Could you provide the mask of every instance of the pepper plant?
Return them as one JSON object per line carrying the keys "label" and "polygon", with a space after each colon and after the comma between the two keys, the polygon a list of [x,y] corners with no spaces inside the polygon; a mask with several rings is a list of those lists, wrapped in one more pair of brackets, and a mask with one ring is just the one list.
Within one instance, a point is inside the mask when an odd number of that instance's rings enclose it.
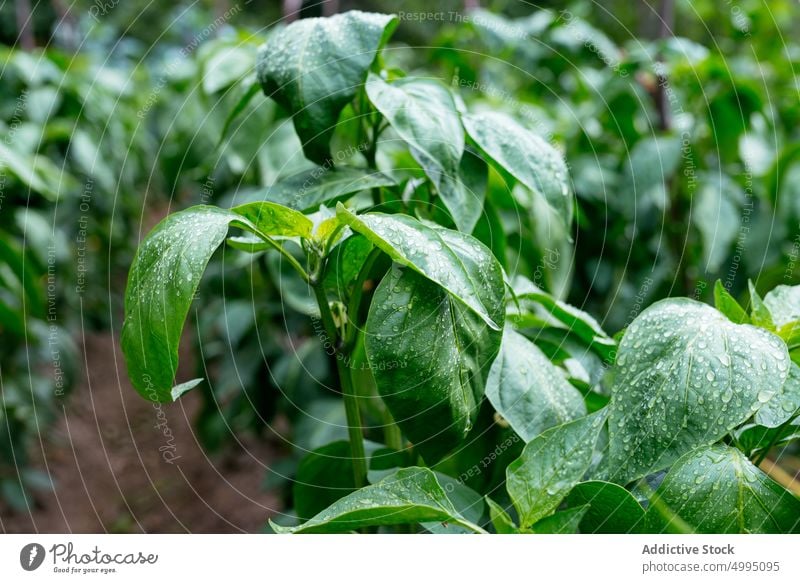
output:
{"label": "pepper plant", "polygon": [[[574,205],[566,165],[558,149],[508,115],[490,110],[470,110],[451,88],[434,79],[407,75],[386,64],[385,44],[397,21],[389,15],[352,12],[327,18],[300,20],[272,34],[259,53],[256,79],[267,95],[290,114],[305,155],[317,167],[284,178],[233,207],[198,206],[167,216],[141,244],[129,274],[122,344],[132,384],[147,400],[171,403],[203,379],[175,383],[181,333],[200,280],[215,251],[224,243],[248,255],[277,254],[287,281],[280,287],[292,307],[304,292],[316,334],[335,366],[346,413],[348,438],[309,452],[297,471],[294,497],[296,525],[272,525],[277,532],[334,532],[423,529],[435,532],[796,532],[800,518],[800,500],[756,467],[771,448],[795,438],[800,401],[799,355],[795,329],[800,316],[800,288],[778,288],[761,300],[754,290],[749,314],[718,284],[717,309],[690,299],[665,299],[644,310],[615,341],[590,315],[562,301],[516,271],[499,222],[487,220],[483,207],[488,196],[512,195],[531,213],[548,218],[537,225],[570,233]],[[243,110],[256,91],[247,90],[232,115]],[[378,420],[380,435],[365,420]]]}

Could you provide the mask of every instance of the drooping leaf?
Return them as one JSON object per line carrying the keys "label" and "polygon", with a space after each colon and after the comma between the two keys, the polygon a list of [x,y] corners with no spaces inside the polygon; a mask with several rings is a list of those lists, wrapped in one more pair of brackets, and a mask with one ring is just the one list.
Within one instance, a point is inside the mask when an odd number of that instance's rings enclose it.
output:
{"label": "drooping leaf", "polygon": [[125,298],[125,320],[122,331],[121,343],[132,384],[142,396],[152,401],[171,402],[198,383],[198,379],[173,387],[178,363],[178,345],[191,302],[207,264],[214,252],[224,240],[230,226],[235,226],[268,239],[270,235],[282,236],[307,232],[306,218],[289,209],[283,211],[257,203],[231,211],[208,206],[198,206],[170,215],[158,224],[139,247],[129,274]]}
{"label": "drooping leaf", "polygon": [[757,424],[770,428],[778,427],[796,415],[800,409],[800,366],[791,361],[788,377],[779,391],[766,403],[762,405],[755,415],[755,420]]}
{"label": "drooping leaf", "polygon": [[[777,484],[752,464],[739,450],[723,445],[715,445],[698,449],[688,453],[676,462],[656,492],[662,503],[699,533],[800,533],[800,500]],[[663,532],[669,529],[670,519],[666,518],[654,507],[645,516],[648,532]]]}
{"label": "drooping leaf", "polygon": [[562,156],[554,147],[504,114],[493,112],[484,112],[462,116],[462,122],[469,136],[488,157],[533,193],[541,197],[566,226],[571,225],[573,214],[573,203],[570,193],[567,168]]}
{"label": "drooping leaf", "polygon": [[[478,316],[441,287],[410,269],[395,267],[381,282],[375,292],[366,324],[366,350],[378,391],[402,430],[429,464],[437,461],[461,442],[474,423],[490,365],[500,347],[501,333],[490,328]],[[494,304],[489,315],[491,319],[502,319],[502,304]]]}
{"label": "drooping leaf", "polygon": [[748,314],[725,288],[720,280],[716,281],[714,291],[715,307],[730,320],[737,324],[750,324],[751,322]]}
{"label": "drooping leaf", "polygon": [[321,205],[345,200],[350,195],[372,188],[393,186],[396,181],[380,172],[344,166],[334,168],[317,167],[280,180],[275,184],[262,190],[256,190],[247,195],[249,200],[267,200],[296,210],[307,211],[315,210]]}
{"label": "drooping leaf", "polygon": [[486,384],[486,395],[494,407],[526,443],[548,428],[568,422],[586,415],[586,407],[581,393],[566,380],[565,374],[548,359],[537,346],[509,327],[505,328],[500,351],[491,367]]}
{"label": "drooping leaf", "polygon": [[338,204],[337,214],[343,222],[366,237],[398,263],[411,268],[442,287],[479,316],[493,329],[501,331],[503,317],[498,309],[503,303],[504,286],[502,278],[502,268],[488,249],[476,239],[463,233],[425,224],[409,216],[368,213],[357,216]]}
{"label": "drooping leaf", "polygon": [[779,338],[761,329],[748,325],[736,325],[709,306],[687,299],[669,299],[658,302],[639,315],[626,331],[619,348],[614,375],[609,421],[608,474],[614,482],[625,483],[666,467],[688,451],[715,442],[749,417],[778,392],[787,376],[789,367],[788,351]]}
{"label": "drooping leaf", "polygon": [[266,95],[273,98],[292,113],[295,129],[302,142],[306,157],[323,166],[331,160],[329,143],[341,112],[357,93],[378,53],[397,24],[396,17],[389,15],[351,11],[326,18],[309,18],[298,20],[270,36],[267,43],[260,48],[257,63],[258,79]]}
{"label": "drooping leaf", "polygon": [[413,467],[399,470],[376,484],[364,487],[339,500],[302,525],[295,527],[284,527],[271,523],[274,530],[279,533],[340,533],[354,531],[365,527],[410,524],[432,521],[447,522],[463,526],[474,532],[483,532],[481,528],[467,521],[457,512],[431,470],[419,467]]}
{"label": "drooping leaf", "polygon": [[390,83],[371,73],[366,84],[367,95],[372,103],[388,121],[397,134],[408,144],[414,157],[434,184],[458,229],[468,233],[472,231],[480,216],[485,192],[472,192],[462,180],[459,171],[464,149],[464,131],[451,93],[445,86],[435,80],[416,78],[403,78]]}
{"label": "drooping leaf", "polygon": [[581,507],[588,504],[588,509],[579,523],[581,533],[623,534],[637,532],[643,528],[642,520],[645,513],[642,507],[629,491],[616,484],[599,481],[589,481],[578,484],[570,493],[566,500],[566,505],[572,507]]}
{"label": "drooping leaf", "polygon": [[509,465],[506,472],[507,488],[512,501],[518,512],[521,528],[527,528],[554,512],[575,485],[579,483],[590,466],[595,445],[606,417],[606,409],[594,414],[547,430],[527,444],[521,456]]}

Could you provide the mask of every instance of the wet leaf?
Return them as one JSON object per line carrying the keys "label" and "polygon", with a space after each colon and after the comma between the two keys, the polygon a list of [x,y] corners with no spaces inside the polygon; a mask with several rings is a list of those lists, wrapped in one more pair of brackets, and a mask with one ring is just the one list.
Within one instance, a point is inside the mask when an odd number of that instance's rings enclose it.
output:
{"label": "wet leaf", "polygon": [[[436,284],[410,269],[395,267],[382,281],[375,292],[366,324],[366,350],[378,391],[402,430],[429,464],[436,462],[460,443],[473,425],[484,390],[484,383],[491,363],[500,347],[501,333],[491,329],[472,311]],[[502,319],[502,304],[495,304],[490,314],[492,318]]]}
{"label": "wet leaf", "polygon": [[434,184],[445,205],[450,212],[458,229],[468,233],[473,230],[481,214],[485,191],[473,192],[461,178],[459,171],[464,150],[464,132],[449,88],[434,80],[417,78],[403,78],[389,83],[371,73],[366,84],[367,95],[373,104],[389,122],[393,129],[409,146],[414,157]]}
{"label": "wet leaf", "polygon": [[606,469],[613,482],[625,483],[668,466],[682,455],[697,447],[714,443],[752,415],[779,391],[788,374],[789,358],[786,346],[773,334],[750,325],[736,325],[709,306],[687,299],[669,299],[658,302],[639,315],[626,331],[620,345],[615,367],[609,421],[610,446]]}
{"label": "wet leaf", "polygon": [[274,530],[279,533],[340,533],[354,531],[365,527],[410,524],[433,521],[446,522],[463,526],[473,532],[483,532],[481,528],[467,521],[457,511],[438,482],[434,473],[426,468],[413,467],[399,470],[376,484],[367,486],[339,500],[302,525],[295,527],[284,527],[271,523]]}
{"label": "wet leaf", "polygon": [[[715,445],[690,452],[676,462],[656,492],[662,503],[699,533],[800,533],[800,501],[772,480],[757,468],[737,449],[722,445]],[[654,507],[646,515],[647,530],[651,532],[664,532],[669,530],[669,522]]]}
{"label": "wet leaf", "polygon": [[473,237],[459,232],[425,224],[409,216],[372,213],[355,215],[339,204],[336,215],[355,231],[362,234],[399,264],[409,267],[442,287],[479,316],[493,329],[501,331],[504,311],[498,309],[503,303],[504,286],[501,267],[489,249]]}
{"label": "wet leaf", "polygon": [[639,531],[643,526],[644,509],[629,491],[616,484],[599,481],[589,481],[578,484],[570,493],[566,500],[566,505],[580,507],[588,504],[588,509],[579,523],[581,533],[625,534]]}
{"label": "wet leaf", "polygon": [[566,380],[565,374],[548,359],[537,346],[511,328],[505,327],[500,352],[491,367],[486,384],[486,395],[494,407],[526,443],[548,428],[585,416],[586,408],[581,393]]}
{"label": "wet leaf", "polygon": [[397,24],[396,17],[389,15],[352,11],[326,18],[307,18],[295,21],[285,28],[271,35],[267,43],[258,50],[257,75],[265,94],[292,112],[295,130],[300,138],[306,158],[325,166],[331,159],[329,143],[342,110],[356,95],[378,53]]}
{"label": "wet leaf", "polygon": [[520,528],[527,528],[554,512],[576,484],[580,482],[591,463],[595,445],[606,417],[606,409],[589,416],[550,429],[535,438],[525,446],[522,455],[508,466],[506,474],[509,495],[519,514]]}

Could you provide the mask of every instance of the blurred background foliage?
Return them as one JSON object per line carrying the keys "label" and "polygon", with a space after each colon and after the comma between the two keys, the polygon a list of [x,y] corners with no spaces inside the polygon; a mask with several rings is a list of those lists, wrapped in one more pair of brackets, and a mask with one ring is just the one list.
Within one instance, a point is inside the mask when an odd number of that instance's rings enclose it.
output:
{"label": "blurred background foliage", "polygon": [[[745,301],[748,278],[761,290],[800,281],[800,160],[799,9],[795,0],[707,0],[524,2],[515,0],[430,2],[259,0],[156,3],[151,0],[20,0],[0,4],[0,57],[3,89],[0,104],[0,372],[4,397],[0,415],[9,431],[0,431],[0,494],[17,510],[29,505],[29,490],[47,482],[34,471],[16,472],[25,465],[27,441],[46,423],[79,375],[74,340],[88,329],[118,332],[126,272],[141,235],[168,211],[199,203],[230,204],[309,166],[285,111],[263,96],[250,100],[236,120],[229,120],[249,87],[257,48],[284,21],[355,9],[400,13],[400,25],[383,58],[410,71],[442,79],[472,108],[503,109],[562,150],[570,166],[578,218],[572,233],[559,229],[552,216],[506,188],[506,179],[492,170],[486,212],[476,231],[514,275],[521,275],[594,315],[611,334],[622,330],[648,303],[680,294],[708,301],[716,278]],[[202,285],[220,293],[201,293],[193,311],[197,327],[188,344],[207,383],[197,425],[199,439],[212,452],[224,449],[239,432],[280,433],[286,444],[284,466],[267,474],[267,486],[288,482],[304,452],[344,434],[344,410],[327,388],[328,362],[305,317],[310,302],[277,263],[261,258],[253,263],[228,249],[217,257]],[[321,418],[332,435],[317,436],[308,428]]]}

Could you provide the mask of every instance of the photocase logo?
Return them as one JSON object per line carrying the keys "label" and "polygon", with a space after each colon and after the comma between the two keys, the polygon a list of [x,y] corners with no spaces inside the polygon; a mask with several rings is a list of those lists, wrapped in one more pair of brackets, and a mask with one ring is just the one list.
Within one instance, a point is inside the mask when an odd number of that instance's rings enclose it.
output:
{"label": "photocase logo", "polygon": [[43,546],[37,543],[30,543],[23,547],[20,553],[20,563],[23,569],[27,571],[33,571],[40,567],[45,558],[45,550]]}

